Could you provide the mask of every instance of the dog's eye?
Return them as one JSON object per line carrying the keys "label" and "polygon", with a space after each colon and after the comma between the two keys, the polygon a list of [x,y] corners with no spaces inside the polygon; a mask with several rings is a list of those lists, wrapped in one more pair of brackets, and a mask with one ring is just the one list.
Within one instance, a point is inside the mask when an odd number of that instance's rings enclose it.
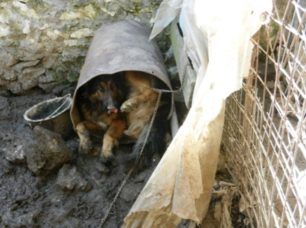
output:
{"label": "dog's eye", "polygon": [[99,87],[99,90],[103,92],[107,90],[108,86],[106,83],[101,83]]}
{"label": "dog's eye", "polygon": [[116,91],[118,88],[115,83],[110,83],[109,86],[112,91]]}
{"label": "dog's eye", "polygon": [[104,93],[105,91],[105,89],[103,88],[99,88],[98,92],[100,93]]}

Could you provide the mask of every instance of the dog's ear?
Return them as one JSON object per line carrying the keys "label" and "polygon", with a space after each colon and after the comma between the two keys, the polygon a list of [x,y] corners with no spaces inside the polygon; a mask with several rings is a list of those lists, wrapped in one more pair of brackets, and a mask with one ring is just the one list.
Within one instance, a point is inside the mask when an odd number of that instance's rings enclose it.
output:
{"label": "dog's ear", "polygon": [[82,86],[78,89],[76,97],[77,96],[79,98],[84,98],[86,91],[86,86],[84,85]]}
{"label": "dog's ear", "polygon": [[126,84],[124,77],[124,73],[122,72],[118,72],[120,73],[115,73],[117,74],[113,75],[113,80],[117,88],[122,91],[125,91],[125,89],[127,82]]}
{"label": "dog's ear", "polygon": [[78,89],[77,94],[78,99],[87,100],[89,99],[89,94],[92,93],[93,88],[91,87],[95,84],[91,81],[88,82],[83,85]]}
{"label": "dog's ear", "polygon": [[116,84],[120,85],[121,82],[122,84],[123,74],[122,72],[117,72],[119,73],[115,73],[112,77],[112,79]]}

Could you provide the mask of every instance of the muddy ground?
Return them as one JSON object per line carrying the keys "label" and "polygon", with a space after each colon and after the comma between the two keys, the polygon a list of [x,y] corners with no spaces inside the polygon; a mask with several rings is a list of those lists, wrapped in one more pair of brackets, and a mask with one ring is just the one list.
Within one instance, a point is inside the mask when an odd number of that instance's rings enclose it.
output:
{"label": "muddy ground", "polygon": [[[56,168],[51,171],[36,174],[29,170],[29,162],[37,162],[26,153],[33,153],[33,145],[37,144],[33,130],[23,119],[23,114],[26,109],[39,102],[55,96],[65,94],[70,88],[63,87],[53,93],[45,94],[39,90],[33,91],[26,95],[15,97],[5,93],[0,95],[0,163],[0,227],[98,227],[127,171],[129,167],[119,161],[129,153],[131,145],[121,145],[116,153],[117,161],[109,173],[99,161],[96,156],[88,155],[77,155],[78,140],[75,135],[65,142],[71,154],[69,158],[61,168]],[[157,161],[150,167],[139,171],[130,178],[119,197],[104,227],[119,227],[130,207],[154,168]]]}
{"label": "muddy ground", "polygon": [[[90,155],[78,155],[78,139],[73,133],[69,139],[64,140],[52,132],[30,127],[23,118],[23,113],[30,107],[37,103],[53,97],[60,96],[73,92],[74,85],[56,87],[51,93],[46,94],[40,90],[34,90],[22,96],[13,96],[4,92],[0,92],[0,216],[0,227],[98,227],[102,219],[106,213],[119,187],[131,166],[123,162],[131,150],[132,145],[121,145],[116,151],[116,161],[110,170],[102,164],[96,156]],[[102,227],[119,227],[134,201],[148,179],[160,159],[155,157],[150,167],[138,169],[130,178],[120,194],[106,222]],[[248,227],[244,222],[245,216],[239,212],[239,202],[232,192],[236,187],[229,186],[229,191],[233,198],[233,205],[225,204],[219,194],[213,194],[210,211],[202,227],[220,227],[224,210],[229,210],[231,214],[233,227]],[[225,189],[217,183],[231,182],[230,175],[219,170],[215,190]],[[183,225],[179,227],[186,227],[189,225]],[[48,155],[47,152],[54,151]],[[54,150],[53,146],[49,145],[56,145]]]}

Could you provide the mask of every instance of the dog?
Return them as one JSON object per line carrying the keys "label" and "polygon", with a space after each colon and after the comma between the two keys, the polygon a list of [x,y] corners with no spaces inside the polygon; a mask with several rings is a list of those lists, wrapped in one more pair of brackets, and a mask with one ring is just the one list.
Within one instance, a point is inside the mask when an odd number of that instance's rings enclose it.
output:
{"label": "dog", "polygon": [[[152,128],[148,128],[155,109],[157,104],[158,94],[152,87],[152,76],[143,72],[131,71],[126,71],[110,76],[97,77],[93,79],[80,88],[77,95],[77,104],[82,120],[76,127],[76,131],[80,139],[79,150],[85,153],[89,153],[93,148],[92,142],[90,136],[93,132],[99,135],[103,135],[102,146],[100,154],[103,161],[114,160],[113,149],[117,144],[119,140],[124,136],[136,141],[135,145],[130,155],[127,160],[135,160],[144,144],[146,153],[149,161],[151,156],[157,152],[161,154],[165,133],[166,119],[165,112],[158,112]],[[145,140],[148,129],[152,131],[147,140]]]}
{"label": "dog", "polygon": [[129,137],[134,139],[138,139],[140,135],[142,130],[148,125],[151,119],[152,115],[154,111],[158,96],[158,93],[152,89],[150,78],[151,76],[142,72],[131,71],[127,71],[124,76],[126,83],[128,87],[128,96],[126,102],[125,100],[119,109],[126,114],[128,129],[124,131],[124,134]]}
{"label": "dog", "polygon": [[[154,77],[146,73],[137,71],[124,71],[124,77],[127,87],[127,100],[123,102],[120,108],[121,111],[126,114],[127,128],[124,132],[125,135],[137,141],[136,142],[132,151],[126,161],[134,161],[139,156],[142,149],[145,152],[144,165],[148,166],[153,155],[156,154],[163,154],[165,147],[165,137],[167,130],[167,116],[170,107],[169,103],[170,96],[165,94],[160,98],[161,102],[157,105],[159,94],[152,87]],[[149,126],[155,110],[157,111],[153,124],[150,129]],[[163,85],[156,84],[160,87]]]}
{"label": "dog", "polygon": [[108,160],[113,159],[113,148],[118,144],[118,140],[122,137],[127,125],[126,116],[120,112],[120,107],[125,98],[124,85],[119,75],[107,76],[102,76],[98,76],[87,83],[80,88],[77,95],[77,105],[82,121],[76,125],[76,131],[80,141],[79,146],[79,151],[85,153],[89,153],[93,150],[93,146],[91,138],[91,134],[103,135],[102,144],[100,155],[103,159]]}

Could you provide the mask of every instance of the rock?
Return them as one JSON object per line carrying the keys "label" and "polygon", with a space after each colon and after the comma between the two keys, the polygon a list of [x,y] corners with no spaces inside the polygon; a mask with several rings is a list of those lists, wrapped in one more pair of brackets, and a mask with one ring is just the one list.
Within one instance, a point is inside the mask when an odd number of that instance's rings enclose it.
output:
{"label": "rock", "polygon": [[5,148],[4,153],[5,151],[5,158],[9,161],[13,163],[23,163],[25,160],[25,155],[24,146],[22,145],[18,145],[15,149],[11,149]]}
{"label": "rock", "polygon": [[40,88],[47,93],[53,92],[51,91],[60,83],[58,82],[52,82],[50,83],[39,83],[38,86]]}
{"label": "rock", "polygon": [[141,172],[136,175],[133,179],[134,182],[137,183],[141,183],[146,182],[149,177],[150,177],[151,173],[149,170],[145,170]]}
{"label": "rock", "polygon": [[23,91],[24,90],[27,90],[33,88],[38,85],[38,81],[39,77],[45,73],[45,69],[43,68],[35,68],[31,67],[33,68],[28,68],[24,69],[20,75],[19,74],[18,78],[22,86]]}
{"label": "rock", "polygon": [[20,82],[17,81],[12,83],[7,84],[7,86],[6,86],[9,90],[11,92],[14,94],[20,94],[24,91],[22,87]]}
{"label": "rock", "polygon": [[48,56],[45,56],[42,61],[44,67],[47,69],[51,68],[56,62],[57,58],[57,54],[52,54]]}
{"label": "rock", "polygon": [[131,202],[134,201],[140,192],[143,186],[144,185],[140,183],[132,185],[133,184],[127,184],[123,189],[120,195],[120,199],[121,198],[127,202]]}
{"label": "rock", "polygon": [[0,120],[7,119],[9,118],[11,113],[10,114],[11,109],[7,98],[5,97],[0,96]]}
{"label": "rock", "polygon": [[78,150],[79,143],[78,142],[75,138],[71,138],[73,139],[70,139],[66,141],[66,144],[70,151],[71,151],[75,154],[77,154]]}
{"label": "rock", "polygon": [[66,164],[59,171],[56,183],[62,190],[69,191],[75,190],[78,191],[88,191],[91,189],[91,185],[85,180],[77,170],[75,166],[73,166]]}
{"label": "rock", "polygon": [[13,81],[17,79],[17,75],[16,74],[13,70],[10,69],[8,70],[3,73],[3,79],[6,81]]}
{"label": "rock", "polygon": [[52,93],[58,96],[63,96],[69,94],[71,94],[71,97],[74,93],[74,91],[76,87],[76,84],[74,83],[70,83],[68,84],[59,84],[54,87],[52,91]]}
{"label": "rock", "polygon": [[[0,92],[0,96],[4,96],[5,97],[10,96],[10,92],[6,89],[0,88]],[[1,78],[0,80],[0,86],[1,88]]]}
{"label": "rock", "polygon": [[52,93],[56,95],[60,95],[64,94],[63,91],[69,89],[70,85],[68,84],[61,84],[59,85],[58,85],[55,87],[54,88],[52,91]]}
{"label": "rock", "polygon": [[97,164],[96,167],[97,171],[101,174],[103,175],[108,174],[110,174],[111,170],[109,167],[101,162]]}
{"label": "rock", "polygon": [[74,32],[70,35],[72,37],[70,38],[80,39],[84,37],[88,37],[93,36],[94,32],[95,31],[91,31],[93,30],[86,28],[82,28],[84,29],[80,29]]}
{"label": "rock", "polygon": [[1,168],[0,169],[3,174],[8,175],[12,174],[14,171],[15,167],[12,163],[7,160],[3,159],[3,160],[0,165],[1,165]]}
{"label": "rock", "polygon": [[[5,86],[7,85],[7,81],[1,78],[0,79],[0,92],[3,91],[7,90],[7,88],[5,89],[2,87]],[[0,72],[0,78],[2,74]]]}
{"label": "rock", "polygon": [[4,213],[1,217],[2,222],[4,226],[11,227],[34,227],[35,225],[35,221],[39,214],[39,211],[35,211],[26,213],[21,215],[19,213],[15,213],[11,211],[7,211],[9,212]]}
{"label": "rock", "polygon": [[10,33],[10,28],[7,26],[1,26],[0,29],[0,37],[4,37],[9,35]]}
{"label": "rock", "polygon": [[[50,69],[56,73],[55,81],[60,82],[68,80],[77,80],[77,77],[69,77],[71,72],[79,71],[90,43],[91,38],[95,32],[102,24],[127,18],[134,19],[148,23],[153,15],[161,0],[154,1],[142,0],[108,1],[110,0],[73,0],[69,1],[51,0],[44,0],[39,2],[26,0],[22,1],[0,1],[0,19],[1,23],[0,30],[0,44],[1,48],[0,55],[0,82],[4,88],[9,90],[16,94],[19,94],[44,83],[37,81],[37,74]],[[32,68],[32,75],[22,71],[28,68]],[[36,67],[37,72],[33,72]]]}
{"label": "rock", "polygon": [[34,129],[34,133],[37,138],[35,144],[29,145],[26,151],[26,159],[28,167],[32,172],[38,175],[46,175],[50,173],[72,159],[72,153],[66,145],[60,134],[55,133],[37,125]]}
{"label": "rock", "polygon": [[40,82],[38,83],[50,83],[55,81],[54,74],[51,73],[53,72],[47,71],[44,75],[40,76],[38,81]]}
{"label": "rock", "polygon": [[3,65],[8,68],[17,63],[17,59],[15,59],[13,55],[8,52],[4,51],[6,50],[1,50],[3,56],[2,61]]}
{"label": "rock", "polygon": [[36,60],[32,61],[27,61],[21,62],[15,65],[14,64],[14,69],[19,73],[21,73],[24,69],[35,66],[41,61],[39,60]]}
{"label": "rock", "polygon": [[2,96],[6,97],[11,95],[10,91],[9,91],[6,89],[1,88],[1,79],[0,81],[0,96]]}

